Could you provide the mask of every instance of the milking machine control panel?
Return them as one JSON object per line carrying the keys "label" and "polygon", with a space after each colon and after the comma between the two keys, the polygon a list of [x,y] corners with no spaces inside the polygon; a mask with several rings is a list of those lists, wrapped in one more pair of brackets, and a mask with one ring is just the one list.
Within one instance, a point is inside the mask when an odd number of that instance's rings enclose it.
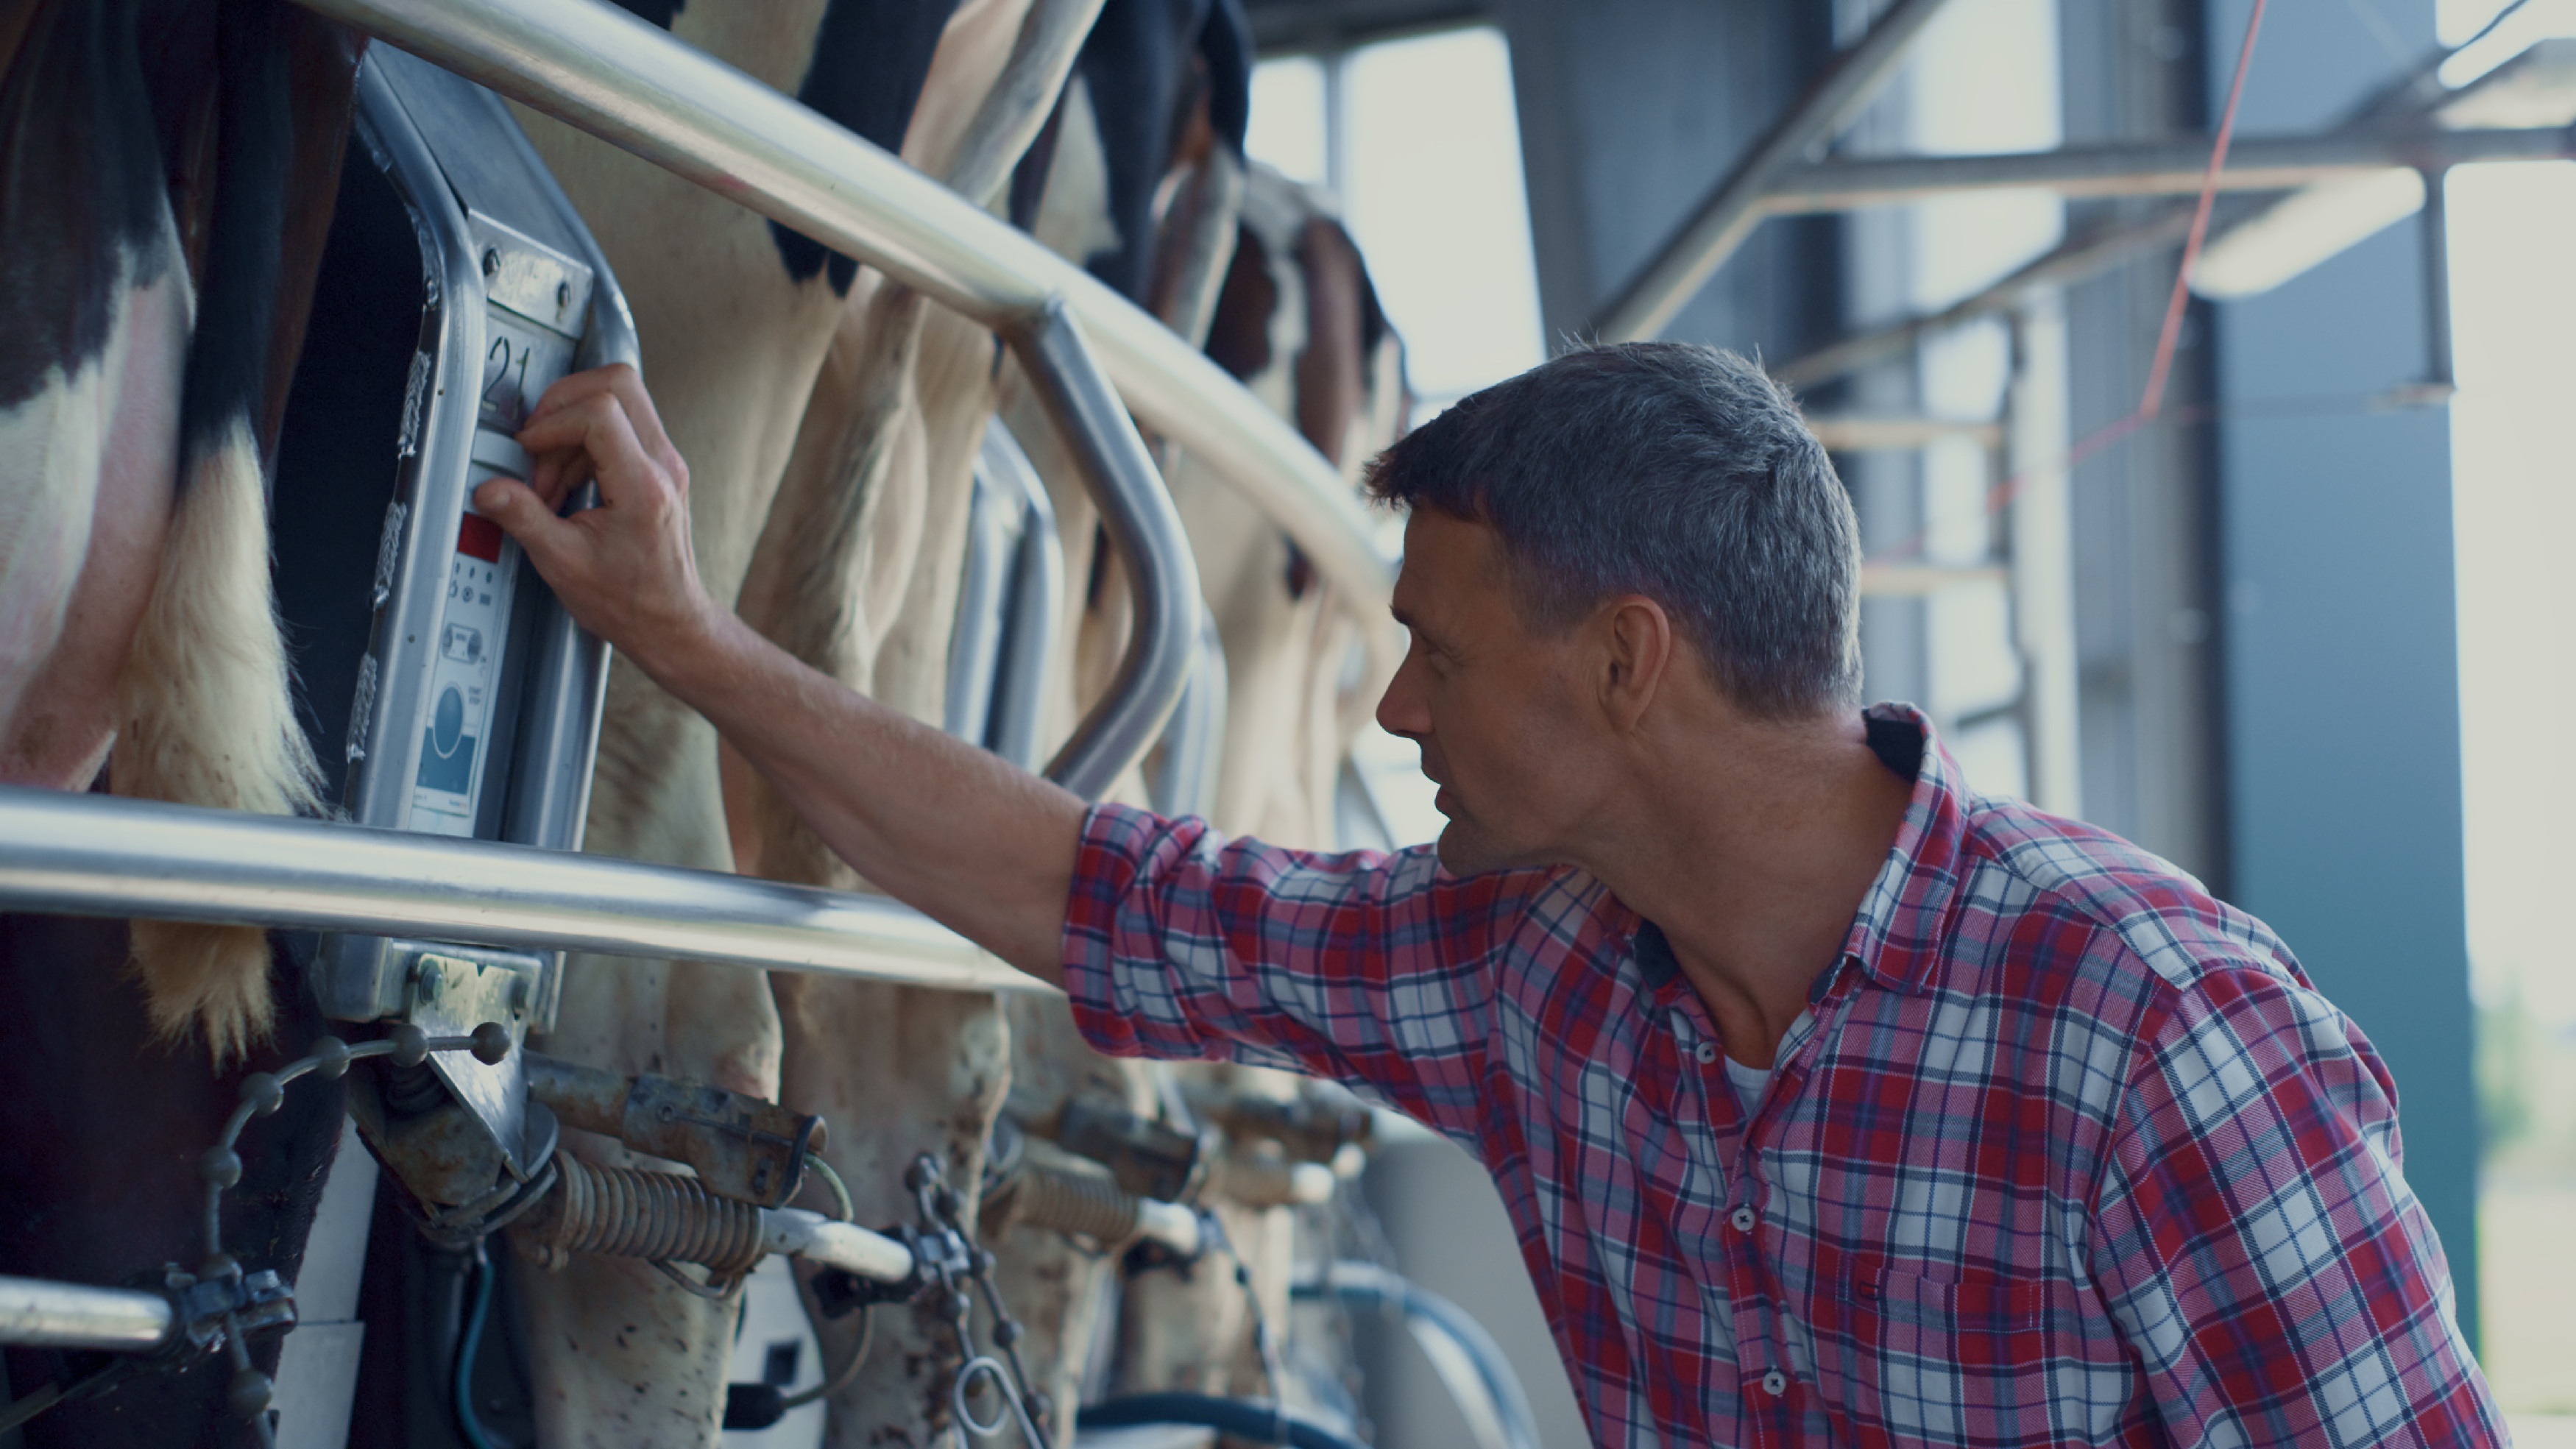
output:
{"label": "milking machine control panel", "polygon": [[[514,608],[525,561],[497,524],[473,509],[472,494],[490,476],[526,477],[531,461],[514,440],[543,391],[570,370],[594,280],[591,267],[477,213],[466,219],[482,275],[484,344],[474,403],[474,426],[462,498],[457,501],[453,550],[431,579],[444,585],[428,649],[387,650],[416,657],[423,676],[417,767],[409,771],[406,828],[460,837],[499,838],[505,784],[491,766],[507,756],[513,721],[507,697],[519,680],[535,611]],[[419,520],[424,530],[442,525],[447,511]],[[388,717],[382,726],[397,730],[402,722]]]}
{"label": "milking machine control panel", "polygon": [[[359,77],[358,122],[342,199],[321,289],[327,303],[344,272],[349,296],[362,295],[369,268],[417,267],[418,328],[403,376],[393,472],[376,539],[365,648],[350,688],[340,808],[357,824],[568,850],[580,848],[607,666],[605,647],[574,625],[512,540],[472,506],[473,490],[495,475],[526,478],[532,461],[514,440],[547,387],[576,368],[637,359],[631,320],[596,245],[506,108],[489,92],[386,46],[369,53]],[[509,1029],[514,1044],[550,1026],[562,957],[447,943],[345,935],[321,940],[310,973],[325,1014],[347,1021],[398,1019],[453,1028],[463,1002]],[[446,1052],[429,1063],[495,1136],[514,1171],[534,1170],[535,1140],[518,1051],[497,1064]],[[389,193],[408,226],[381,226],[362,246],[366,202]],[[360,314],[365,327],[383,330],[387,317]]]}

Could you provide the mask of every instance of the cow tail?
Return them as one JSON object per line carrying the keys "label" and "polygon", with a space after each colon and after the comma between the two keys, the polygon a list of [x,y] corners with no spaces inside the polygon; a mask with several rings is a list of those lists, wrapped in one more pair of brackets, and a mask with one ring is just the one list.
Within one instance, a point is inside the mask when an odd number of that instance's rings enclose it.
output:
{"label": "cow tail", "polygon": [[[319,808],[319,771],[293,708],[289,666],[272,599],[265,473],[259,431],[280,276],[292,133],[287,47],[272,0],[225,0],[218,36],[216,187],[182,401],[178,489],[161,569],[119,686],[119,736],[110,776],[118,794],[265,814],[309,813]],[[266,1036],[273,1014],[267,932],[251,927],[137,920],[132,926],[132,951],[155,1029],[173,1039],[201,1029],[218,1065]]]}

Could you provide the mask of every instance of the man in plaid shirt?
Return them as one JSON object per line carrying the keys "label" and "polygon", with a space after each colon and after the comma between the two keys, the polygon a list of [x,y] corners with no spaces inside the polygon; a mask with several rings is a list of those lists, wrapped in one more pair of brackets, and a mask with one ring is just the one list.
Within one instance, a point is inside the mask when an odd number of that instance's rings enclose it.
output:
{"label": "man in plaid shirt", "polygon": [[[1824,453],[1781,390],[1739,357],[1653,343],[1573,353],[1458,404],[1372,465],[1374,491],[1411,509],[1397,610],[1413,641],[1379,719],[1419,744],[1449,824],[1435,850],[1302,854],[1066,794],[807,672],[703,597],[688,563],[684,472],[631,373],[582,374],[550,392],[527,436],[540,476],[482,497],[581,618],[708,717],[868,877],[1070,994],[1079,1026],[1105,1052],[1278,1064],[1375,1092],[1476,1153],[1500,1186],[1596,1442],[1606,1445],[2503,1444],[2502,1426],[2457,1325],[2443,1251],[2402,1174],[2394,1083],[2359,1029],[2316,992],[2283,942],[2170,865],[2102,832],[1971,791],[1916,710],[1857,707],[1857,525]],[[546,507],[594,470],[607,506],[560,520]]]}

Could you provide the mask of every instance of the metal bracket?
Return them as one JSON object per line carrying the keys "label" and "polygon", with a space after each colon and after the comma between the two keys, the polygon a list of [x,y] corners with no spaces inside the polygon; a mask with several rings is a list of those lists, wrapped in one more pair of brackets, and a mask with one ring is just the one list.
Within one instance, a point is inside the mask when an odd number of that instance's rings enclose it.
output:
{"label": "metal bracket", "polygon": [[512,1049],[495,1064],[461,1052],[435,1053],[428,1064],[494,1140],[512,1177],[524,1181],[537,1164],[528,1135],[527,1086],[523,1048],[529,1016],[542,995],[547,962],[530,955],[394,941],[390,955],[410,962],[404,977],[404,1018],[434,1038],[466,1035],[484,1023],[499,1023],[508,1033]]}
{"label": "metal bracket", "polygon": [[239,1330],[245,1337],[293,1327],[297,1320],[292,1292],[272,1269],[241,1275],[221,1275],[200,1279],[171,1265],[165,1272],[164,1288],[170,1295],[186,1342],[201,1352],[218,1346],[227,1335],[226,1315],[233,1314]]}

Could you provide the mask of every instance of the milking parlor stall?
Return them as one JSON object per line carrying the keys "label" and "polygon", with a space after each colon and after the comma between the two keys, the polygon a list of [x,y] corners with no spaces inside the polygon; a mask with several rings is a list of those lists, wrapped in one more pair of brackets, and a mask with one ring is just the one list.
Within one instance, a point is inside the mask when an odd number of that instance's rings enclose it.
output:
{"label": "milking parlor stall", "polygon": [[[711,594],[804,664],[1072,790],[1296,847],[1391,850],[1430,838],[1370,711],[1406,644],[1387,613],[1403,520],[1363,501],[1361,467],[1417,418],[1571,340],[1676,336],[1737,346],[1798,387],[1860,510],[1871,696],[1919,698],[1982,784],[2107,823],[2281,918],[2308,908],[2275,861],[2351,854],[2380,824],[2262,830],[2258,788],[2304,769],[2421,772],[2457,811],[2458,738],[2347,745],[2306,728],[2342,657],[2273,631],[2311,600],[2330,630],[2449,612],[2448,522],[2406,486],[2452,392],[2442,180],[2454,165],[2571,156],[2576,64],[2547,41],[2465,83],[2430,37],[2230,4],[1921,0],[1853,4],[1314,0],[5,0],[0,24],[0,1445],[538,1446],[1568,1445],[1582,1436],[1498,1202],[1465,1156],[1349,1090],[1248,1064],[1108,1059],[1083,1044],[1063,997],[858,878],[709,724],[579,628],[473,493],[532,467],[516,438],[550,384],[593,367],[637,368],[688,471],[696,567]],[[2320,971],[2408,1081],[2408,1124],[2470,1114],[2465,980],[2459,943],[2344,940],[2321,906]],[[2320,423],[2354,453],[2330,508],[2350,572],[2302,570],[2318,517],[2227,481],[2296,474],[2267,427]],[[2475,1314],[2467,1131],[2416,1128],[2410,1161]],[[1475,377],[1419,298],[1491,256],[1518,258],[1522,302],[1475,293],[1455,326],[1519,328]],[[2368,687],[2448,700],[2448,654],[2391,625]],[[1487,156],[1512,209],[1491,227],[1458,197]],[[2308,58],[2246,89],[2240,48],[2257,37]],[[1493,83],[1426,102],[1422,67]],[[1404,188],[1378,162],[1431,146]]]}

